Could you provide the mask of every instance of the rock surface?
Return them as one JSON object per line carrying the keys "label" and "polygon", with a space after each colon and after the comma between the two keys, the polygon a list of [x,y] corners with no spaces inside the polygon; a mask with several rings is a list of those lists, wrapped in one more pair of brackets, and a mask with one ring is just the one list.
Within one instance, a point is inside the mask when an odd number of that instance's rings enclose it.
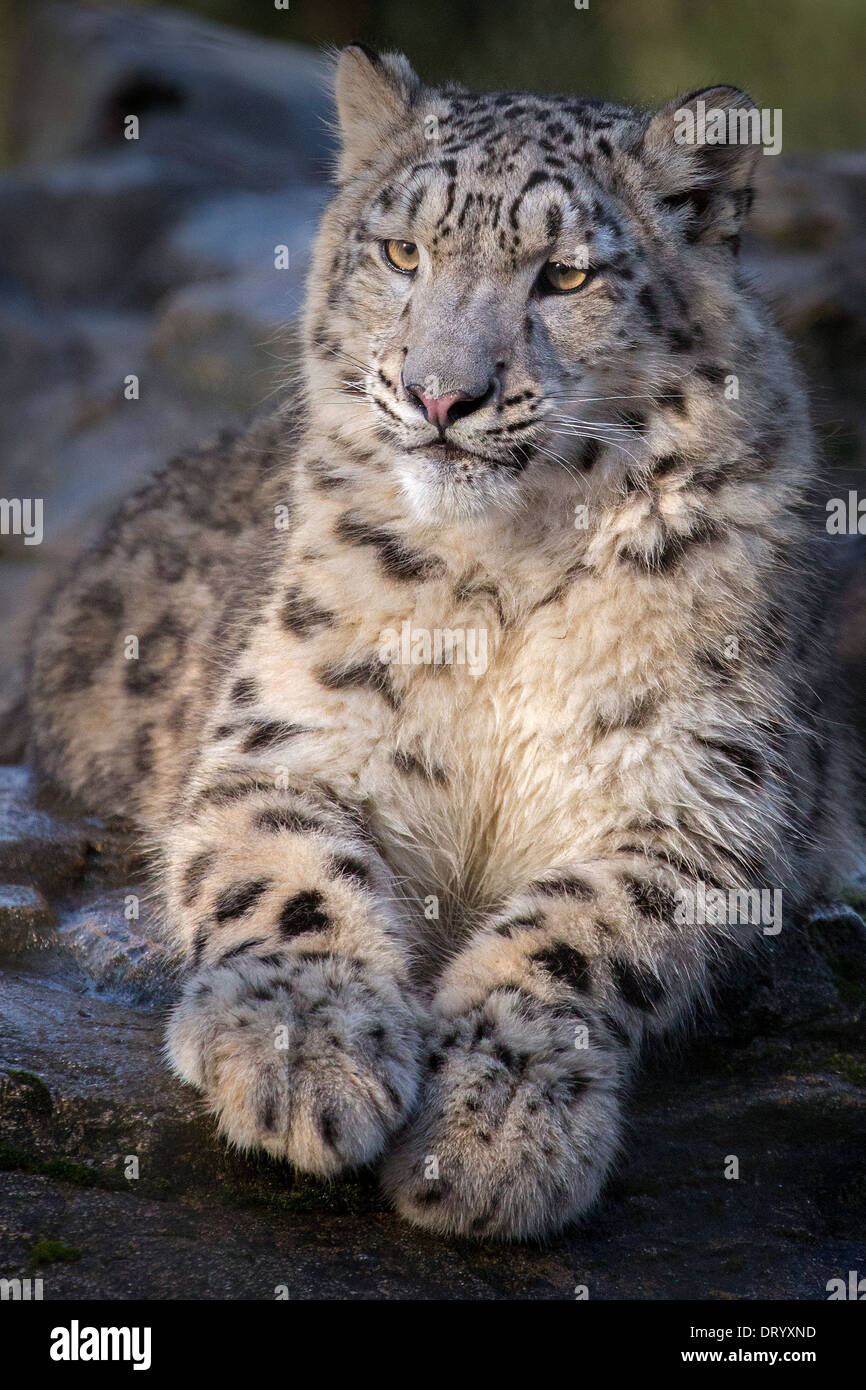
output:
{"label": "rock surface", "polygon": [[0,884],[0,941],[6,951],[21,951],[52,942],[51,929],[54,924],[54,914],[39,890],[34,887],[14,884]]}
{"label": "rock surface", "polygon": [[44,889],[72,880],[83,871],[88,844],[87,831],[40,808],[36,798],[33,776],[26,767],[1,767],[0,772],[0,878],[10,883],[33,883]]}

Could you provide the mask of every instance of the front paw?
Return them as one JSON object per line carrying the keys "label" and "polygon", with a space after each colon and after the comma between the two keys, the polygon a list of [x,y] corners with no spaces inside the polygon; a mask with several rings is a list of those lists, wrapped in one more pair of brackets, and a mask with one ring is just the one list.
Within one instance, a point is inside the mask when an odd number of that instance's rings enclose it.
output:
{"label": "front paw", "polygon": [[260,1147],[310,1173],[325,1177],[375,1159],[412,1108],[418,1085],[419,1036],[414,1008],[407,1003],[392,978],[354,958],[325,954],[285,957],[274,964],[252,958],[201,972],[189,982],[169,1024],[167,1047],[174,1071],[203,1090],[226,1138],[242,1150]]}
{"label": "front paw", "polygon": [[398,1141],[385,1166],[384,1185],[402,1216],[433,1231],[485,1237],[520,1238],[548,1234],[579,1215],[595,1200],[617,1148],[620,1124],[617,1094],[621,1059],[615,1041],[598,1028],[584,1035],[579,1017],[503,987],[470,1011],[440,1023],[430,1057],[430,1070],[414,1121]]}

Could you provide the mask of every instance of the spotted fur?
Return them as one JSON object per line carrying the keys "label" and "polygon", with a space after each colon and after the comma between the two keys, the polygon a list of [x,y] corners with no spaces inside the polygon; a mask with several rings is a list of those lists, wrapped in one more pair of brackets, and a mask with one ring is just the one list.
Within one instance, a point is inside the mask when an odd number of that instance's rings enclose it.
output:
{"label": "spotted fur", "polygon": [[[153,840],[169,931],[188,961],[184,989],[168,1032],[173,1068],[205,1092],[227,1137],[323,1175],[383,1157],[386,1187],[405,1216],[436,1231],[511,1237],[550,1232],[594,1202],[618,1150],[623,1094],[644,1041],[683,1025],[708,993],[717,961],[760,940],[760,926],[678,924],[677,891],[705,886],[782,889],[786,924],[828,887],[851,839],[848,756],[823,638],[829,584],[806,519],[814,459],[801,376],[736,259],[757,152],[747,147],[682,148],[673,138],[675,103],[654,115],[597,101],[425,88],[403,58],[348,49],[335,77],[342,136],[337,188],[316,242],[305,324],[303,401],[238,440],[176,462],[126,505],[56,598],[35,644],[32,751],[40,768],[97,810],[131,814]],[[382,632],[485,631],[487,664],[382,661]],[[538,274],[549,259],[571,262],[585,249],[591,274],[578,295],[543,294]],[[381,243],[396,237],[421,248],[414,276],[387,265]],[[418,392],[458,400],[446,433],[429,421]],[[744,104],[743,94],[722,87],[702,94],[708,105]]]}

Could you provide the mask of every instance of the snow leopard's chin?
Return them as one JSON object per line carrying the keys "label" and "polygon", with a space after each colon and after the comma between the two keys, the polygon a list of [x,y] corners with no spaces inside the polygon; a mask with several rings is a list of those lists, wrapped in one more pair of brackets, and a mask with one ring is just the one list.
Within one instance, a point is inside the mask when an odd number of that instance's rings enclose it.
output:
{"label": "snow leopard's chin", "polygon": [[520,481],[497,464],[466,454],[443,459],[435,449],[428,452],[420,450],[399,454],[395,460],[395,471],[403,494],[413,515],[421,522],[471,522],[499,511],[512,511],[521,505]]}

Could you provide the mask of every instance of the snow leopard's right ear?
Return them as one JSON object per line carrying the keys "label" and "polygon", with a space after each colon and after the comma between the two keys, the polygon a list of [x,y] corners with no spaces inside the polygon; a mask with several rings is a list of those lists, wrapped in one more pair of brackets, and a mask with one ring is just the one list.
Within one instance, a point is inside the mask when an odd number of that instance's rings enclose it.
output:
{"label": "snow leopard's right ear", "polygon": [[379,54],[362,44],[353,44],[340,52],[335,75],[335,93],[342,145],[338,171],[340,180],[351,177],[379,154],[390,133],[404,122],[421,88],[420,82],[406,58],[396,53]]}

